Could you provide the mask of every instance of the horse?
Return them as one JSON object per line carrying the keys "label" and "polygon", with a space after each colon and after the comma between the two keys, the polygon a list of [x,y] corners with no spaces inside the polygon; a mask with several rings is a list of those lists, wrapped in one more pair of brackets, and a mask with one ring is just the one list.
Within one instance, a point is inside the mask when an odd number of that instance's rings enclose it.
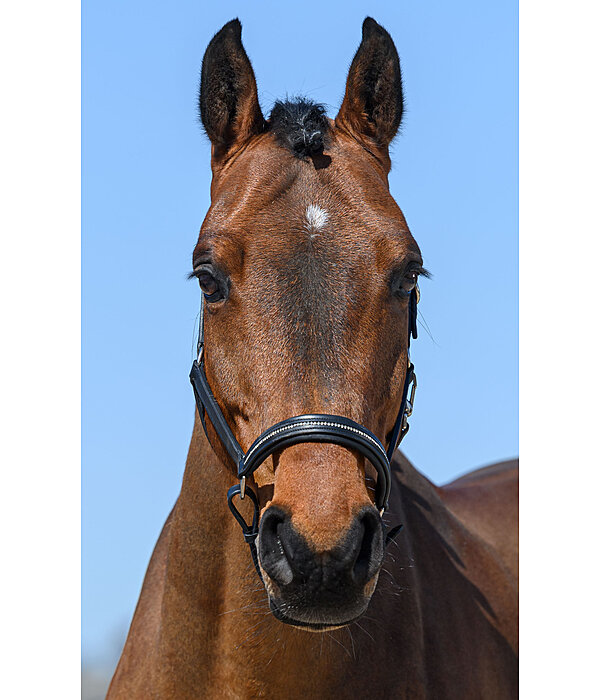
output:
{"label": "horse", "polygon": [[410,337],[415,335],[419,277],[427,275],[419,248],[389,190],[390,144],[400,126],[403,109],[402,77],[397,50],[389,33],[370,17],[362,26],[362,40],[350,66],[343,100],[335,120],[328,117],[323,106],[303,98],[276,102],[267,120],[261,112],[253,69],[242,44],[240,21],[230,21],[213,37],[203,57],[199,101],[201,120],[211,143],[211,202],[193,254],[193,277],[198,279],[203,300],[198,357],[190,374],[198,406],[181,491],[155,546],[121,658],[108,691],[108,698],[317,698],[504,699],[518,696],[518,605],[517,570],[518,466],[515,460],[485,467],[443,486],[433,485],[396,447],[408,428],[416,381],[409,354]]}

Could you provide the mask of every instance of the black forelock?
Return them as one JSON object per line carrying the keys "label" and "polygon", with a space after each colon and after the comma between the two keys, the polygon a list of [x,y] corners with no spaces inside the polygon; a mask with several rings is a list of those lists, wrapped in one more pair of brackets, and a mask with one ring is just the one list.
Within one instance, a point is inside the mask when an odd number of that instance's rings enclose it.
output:
{"label": "black forelock", "polygon": [[282,146],[289,149],[298,159],[322,152],[327,145],[331,129],[325,113],[325,107],[306,98],[295,98],[295,99],[275,102],[269,118],[269,126]]}

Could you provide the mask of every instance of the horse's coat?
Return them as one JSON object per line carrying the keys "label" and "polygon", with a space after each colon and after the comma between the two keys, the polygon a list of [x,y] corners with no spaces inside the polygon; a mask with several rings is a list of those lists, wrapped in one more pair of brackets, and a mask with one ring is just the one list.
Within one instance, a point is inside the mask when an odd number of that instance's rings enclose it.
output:
{"label": "horse's coat", "polygon": [[[237,523],[229,513],[224,495],[236,474],[209,421],[206,436],[197,415],[181,491],[154,550],[125,647],[109,691],[108,698],[461,698],[515,698],[517,691],[517,464],[510,462],[480,470],[443,487],[435,487],[397,451],[387,521],[405,528],[381,560],[381,522],[372,504],[371,469],[358,454],[331,444],[298,444],[274,454],[253,474],[262,509],[258,549],[265,586],[258,579]],[[422,269],[421,253],[387,187],[388,146],[400,123],[403,102],[398,54],[388,33],[368,17],[363,26],[363,39],[350,68],[345,97],[335,121],[328,121],[317,105],[281,103],[268,122],[261,116],[253,70],[242,46],[239,21],[229,22],[210,43],[203,62],[200,105],[203,122],[212,143],[212,202],[194,252],[194,273],[208,298],[205,332],[206,373],[222,411],[244,449],[267,427],[285,418],[311,412],[344,415],[367,427],[385,443],[397,413],[407,365],[407,297]],[[239,507],[249,514],[247,499]]]}

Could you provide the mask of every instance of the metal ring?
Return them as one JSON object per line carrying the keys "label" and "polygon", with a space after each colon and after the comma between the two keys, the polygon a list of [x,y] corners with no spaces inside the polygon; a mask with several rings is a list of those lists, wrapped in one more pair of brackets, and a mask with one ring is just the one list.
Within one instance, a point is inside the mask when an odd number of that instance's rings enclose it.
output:
{"label": "metal ring", "polygon": [[254,542],[258,534],[259,514],[259,504],[257,496],[251,488],[247,488],[245,494],[249,497],[253,504],[254,508],[252,523],[249,525],[234,504],[233,501],[234,496],[240,495],[241,488],[240,484],[236,484],[229,489],[227,495],[228,506],[241,527],[243,532],[244,537],[247,542]]}

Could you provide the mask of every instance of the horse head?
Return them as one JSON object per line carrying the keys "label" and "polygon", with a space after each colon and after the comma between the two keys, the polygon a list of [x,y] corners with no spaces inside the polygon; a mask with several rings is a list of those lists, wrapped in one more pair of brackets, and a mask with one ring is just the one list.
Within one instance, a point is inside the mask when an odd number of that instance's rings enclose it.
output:
{"label": "horse head", "polygon": [[[399,127],[404,107],[398,54],[390,35],[370,17],[363,23],[362,40],[349,70],[344,99],[335,120],[327,117],[323,107],[305,99],[277,102],[267,120],[261,112],[253,69],[242,44],[240,21],[229,22],[213,37],[204,56],[199,103],[201,119],[212,146],[211,202],[193,254],[193,268],[205,298],[203,366],[209,386],[229,428],[244,451],[268,428],[295,415],[316,414],[347,417],[386,445],[391,438],[407,380],[410,301],[423,270],[421,254],[401,211],[388,190],[389,146]],[[276,618],[306,629],[321,630],[346,624],[364,613],[375,588],[384,553],[384,528],[375,497],[375,469],[362,452],[338,443],[303,441],[272,452],[251,475],[260,496],[260,520],[257,543],[258,564]],[[214,424],[205,417],[206,434],[216,454],[234,472],[231,459]]]}

